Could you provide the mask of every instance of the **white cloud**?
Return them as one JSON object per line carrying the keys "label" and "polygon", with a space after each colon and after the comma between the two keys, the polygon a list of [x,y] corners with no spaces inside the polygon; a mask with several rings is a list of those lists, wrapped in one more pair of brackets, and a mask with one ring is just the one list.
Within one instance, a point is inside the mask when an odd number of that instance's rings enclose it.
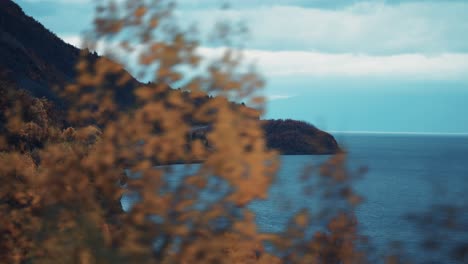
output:
{"label": "white cloud", "polygon": [[60,36],[62,40],[63,40],[67,43],[73,45],[73,46],[81,48],[82,46],[82,40],[80,36],[78,35],[63,35],[65,36]]}
{"label": "white cloud", "polygon": [[[301,51],[276,51],[246,50],[245,55],[248,60],[256,61],[259,69],[268,77],[279,76],[346,77],[397,78],[402,79],[433,80],[466,80],[468,77],[468,53],[446,53],[435,55],[427,55],[415,53],[392,55],[370,55],[347,53],[325,53]],[[222,52],[222,48],[201,48],[201,53],[207,56],[213,56]]]}
{"label": "white cloud", "polygon": [[76,4],[74,3],[83,4],[87,4],[93,2],[90,0],[25,0],[23,1],[35,3],[46,2],[52,2],[66,4]]}
{"label": "white cloud", "polygon": [[[468,80],[468,53],[443,53],[435,55],[429,55],[414,53],[391,55],[374,55],[351,53],[331,53],[300,51],[276,51],[254,50],[245,50],[244,54],[247,61],[254,61],[262,73],[268,77],[281,76],[339,77],[408,79],[417,80]],[[199,47],[200,54],[206,58],[212,58],[219,57],[225,49],[215,48]],[[79,36],[64,36],[63,40],[78,47],[81,42]],[[271,99],[285,99],[283,95],[270,98]],[[104,51],[104,45],[100,42],[100,46]]]}
{"label": "white cloud", "polygon": [[360,2],[341,9],[331,9],[309,8],[287,5],[265,5],[254,8],[233,9],[225,11],[214,9],[185,10],[180,13],[184,20],[200,21],[200,28],[204,29],[209,28],[216,20],[227,19],[246,21],[251,31],[252,39],[249,46],[258,49],[283,50],[302,50],[343,53],[351,52],[379,54],[417,53],[464,52],[468,51],[468,39],[466,33],[468,29],[468,2],[411,2],[394,5],[389,5],[380,0],[371,2]]}
{"label": "white cloud", "polygon": [[94,48],[90,48],[84,41],[82,37],[78,35],[64,35],[59,37],[61,38],[61,39],[69,44],[70,44],[78,48],[89,48],[90,50],[94,50],[98,52],[100,54],[106,54],[109,52],[116,53],[116,56],[119,52],[123,52],[123,51],[121,47],[119,47],[118,42],[112,42],[101,40],[100,39],[97,43],[93,43],[95,44]]}
{"label": "white cloud", "polygon": [[[468,52],[468,7],[468,2],[456,1],[429,1],[403,2],[399,4],[386,4],[385,1],[357,2],[338,9],[325,9],[317,7],[306,7],[292,4],[303,1],[294,1],[289,5],[284,1],[275,2],[284,5],[267,4],[263,1],[253,1],[258,4],[246,5],[242,8],[223,10],[205,4],[212,0],[184,0],[186,5],[200,3],[200,8],[184,8],[178,11],[182,22],[189,24],[194,21],[199,22],[199,28],[205,33],[213,28],[214,21],[229,19],[236,21],[245,21],[251,32],[251,39],[246,46],[252,49],[273,50],[295,50],[312,51],[326,53],[357,53],[377,55],[419,53],[429,54],[450,53],[461,53]],[[74,2],[84,2],[89,0],[68,0]],[[55,0],[63,3],[67,0]]]}
{"label": "white cloud", "polygon": [[272,94],[270,95],[266,95],[267,99],[267,100],[271,101],[276,100],[280,100],[292,98],[297,96],[296,95],[292,95],[276,94]]}

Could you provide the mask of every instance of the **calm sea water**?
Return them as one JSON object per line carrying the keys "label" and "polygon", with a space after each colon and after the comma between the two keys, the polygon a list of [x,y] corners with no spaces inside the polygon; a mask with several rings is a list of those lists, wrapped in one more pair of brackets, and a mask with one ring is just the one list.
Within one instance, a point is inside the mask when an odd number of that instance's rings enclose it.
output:
{"label": "calm sea water", "polygon": [[[427,212],[436,204],[463,206],[468,205],[468,136],[438,135],[365,134],[336,134],[337,141],[349,151],[348,168],[353,171],[364,165],[369,171],[360,179],[353,183],[355,190],[366,199],[356,210],[360,233],[369,238],[374,248],[372,252],[377,256],[388,253],[392,241],[400,241],[403,249],[417,263],[431,260],[435,263],[458,263],[449,259],[451,247],[463,241],[468,242],[468,211],[433,211],[433,218],[423,217],[423,223],[431,222],[430,226],[423,225],[414,220],[408,219],[407,214]],[[270,190],[268,200],[254,202],[250,207],[255,211],[259,228],[265,232],[279,232],[285,228],[291,216],[302,208],[308,208],[314,212],[326,206],[339,206],[338,203],[327,204],[325,200],[319,199],[317,195],[307,196],[302,193],[306,183],[299,178],[307,164],[319,166],[328,156],[282,156],[282,164],[275,183]],[[420,244],[430,238],[442,243],[442,256],[434,250],[423,250]],[[446,225],[452,217],[448,217],[443,212],[457,216],[456,230],[449,230]],[[184,166],[175,165],[173,174],[181,174],[188,169]],[[124,197],[123,202],[124,208],[128,207],[131,199]],[[318,221],[317,228],[323,227],[324,223]]]}
{"label": "calm sea water", "polygon": [[[370,238],[380,252],[388,251],[388,244],[392,241],[402,241],[405,248],[415,261],[433,259],[435,263],[453,263],[448,256],[453,254],[449,248],[441,258],[437,259],[439,254],[433,253],[420,247],[421,242],[426,239],[435,239],[445,246],[453,247],[461,242],[468,243],[468,211],[453,212],[458,224],[455,228],[448,229],[446,223],[450,221],[450,212],[446,213],[439,209],[433,209],[435,205],[448,205],[462,207],[468,204],[468,136],[442,135],[362,134],[337,134],[337,138],[350,152],[349,167],[363,165],[368,166],[369,170],[365,177],[354,185],[357,191],[367,199],[356,211],[362,232]],[[432,218],[426,217],[422,219],[425,223],[432,222],[428,227],[407,219],[406,214],[422,212],[432,212]],[[468,264],[468,255],[466,259]]]}

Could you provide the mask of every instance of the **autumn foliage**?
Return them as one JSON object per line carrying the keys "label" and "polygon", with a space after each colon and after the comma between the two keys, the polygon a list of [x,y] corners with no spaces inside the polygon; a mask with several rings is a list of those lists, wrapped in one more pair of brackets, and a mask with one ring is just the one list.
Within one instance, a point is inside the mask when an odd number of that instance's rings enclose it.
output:
{"label": "autumn foliage", "polygon": [[[127,108],[119,107],[119,89],[127,89],[126,83],[132,80],[123,67],[104,57],[91,60],[85,51],[76,66],[77,78],[61,90],[68,103],[65,123],[61,121],[50,102],[17,90],[9,83],[2,83],[0,88],[0,149],[0,262],[5,263],[365,263],[365,253],[359,246],[360,241],[353,209],[361,200],[351,189],[352,178],[344,165],[345,153],[331,157],[316,173],[326,184],[323,189],[329,190],[333,201],[344,205],[317,217],[304,210],[291,219],[288,229],[279,234],[264,234],[257,229],[254,213],[246,207],[254,200],[266,198],[279,165],[278,153],[268,149],[259,115],[264,111],[264,100],[260,93],[263,82],[252,68],[244,66],[239,47],[229,47],[231,35],[228,27],[221,27],[218,40],[227,47],[219,58],[204,58],[196,51],[201,42],[193,33],[178,26],[173,15],[174,5],[169,1],[99,1],[94,30],[86,34],[85,43],[92,49],[103,42],[120,52],[120,64],[137,60],[142,75],[153,75],[152,83],[138,85],[132,92],[136,102]],[[203,160],[197,171],[183,177],[174,188],[168,188],[167,168],[155,166],[176,161],[189,163],[194,160]],[[199,138],[188,138],[193,124],[209,124],[211,128],[206,135],[209,146]],[[124,193],[135,195],[138,199],[128,212],[123,212],[119,201]],[[310,234],[308,226],[319,218],[329,221],[323,230]],[[217,193],[216,201],[207,201],[203,193]],[[246,102],[249,108],[233,104],[233,100]],[[304,182],[312,176],[305,169]],[[270,123],[266,129],[279,129]],[[197,73],[187,75],[187,68]],[[169,87],[181,87],[179,92]]]}
{"label": "autumn foliage", "polygon": [[[76,81],[65,87],[63,95],[69,104],[65,123],[55,119],[52,103],[17,90],[10,83],[2,83],[0,105],[2,112],[0,173],[2,182],[0,189],[0,260],[10,263],[221,263],[321,262],[330,260],[356,262],[359,256],[354,249],[353,238],[355,230],[349,223],[345,214],[337,215],[329,226],[331,233],[321,233],[309,238],[293,229],[283,235],[263,234],[256,229],[254,214],[246,207],[254,199],[266,199],[268,189],[274,178],[278,165],[277,153],[267,149],[258,115],[263,109],[263,99],[257,95],[263,83],[254,72],[242,70],[240,52],[235,49],[227,49],[222,56],[209,62],[201,75],[185,79],[179,65],[198,68],[202,58],[196,54],[197,41],[174,25],[171,14],[174,5],[161,0],[147,6],[141,1],[130,1],[120,6],[112,2],[98,6],[95,31],[86,38],[89,46],[101,39],[117,41],[123,52],[135,52],[140,64],[146,66],[157,65],[152,83],[134,89],[135,107],[123,110],[118,104],[116,94],[131,79],[121,66],[105,58],[90,60],[85,52],[76,67],[77,75]],[[168,190],[165,169],[153,165],[182,161],[200,160],[204,160],[196,174],[185,176],[174,190]],[[206,137],[210,143],[209,147],[198,139],[191,140],[187,137],[193,124],[208,124],[212,127]],[[139,198],[129,211],[124,213],[119,206],[123,192],[136,194]],[[274,256],[263,248],[264,241],[271,241],[281,254]],[[207,203],[202,196],[202,192],[220,193],[218,199]],[[308,221],[305,216],[297,216],[297,228],[306,228]],[[254,109],[231,104],[232,100],[246,100]],[[169,87],[182,80],[182,92],[168,91]],[[129,35],[117,37],[124,30],[136,32]],[[122,87],[110,86],[109,79],[116,81]],[[207,92],[217,97],[205,101]],[[154,37],[158,34],[163,34],[163,39]],[[169,31],[161,25],[172,26]],[[228,224],[217,227],[220,221]]]}

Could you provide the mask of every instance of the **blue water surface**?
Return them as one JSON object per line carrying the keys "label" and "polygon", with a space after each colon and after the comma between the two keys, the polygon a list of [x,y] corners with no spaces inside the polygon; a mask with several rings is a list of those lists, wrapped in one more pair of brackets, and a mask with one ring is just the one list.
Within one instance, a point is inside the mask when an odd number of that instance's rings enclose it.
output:
{"label": "blue water surface", "polygon": [[[468,136],[456,135],[375,134],[374,134],[334,134],[340,145],[349,152],[347,165],[350,172],[356,171],[361,167],[367,167],[368,171],[362,178],[353,182],[354,189],[365,198],[364,202],[356,208],[355,212],[359,225],[359,232],[368,237],[374,248],[372,253],[380,257],[388,253],[394,241],[400,242],[405,253],[417,263],[463,263],[450,259],[450,248],[457,243],[468,241],[468,211],[457,211],[457,222],[456,229],[446,228],[444,224],[448,218],[441,209],[433,210],[433,205],[449,205],[455,207],[462,207],[468,205]],[[249,206],[255,211],[259,228],[264,232],[280,232],[285,229],[291,216],[304,207],[315,213],[330,205],[339,207],[338,203],[334,204],[322,198],[321,188],[314,190],[311,196],[305,195],[303,191],[308,184],[318,184],[317,179],[312,178],[305,181],[301,175],[307,165],[313,164],[312,168],[317,168],[330,156],[281,156],[282,163],[275,182],[269,191],[268,200],[256,201]],[[430,250],[421,247],[422,242],[429,238],[439,240],[443,246]],[[429,222],[430,218],[424,218],[424,212],[432,212],[433,219],[429,227],[407,216],[417,213],[424,222]],[[187,167],[174,164],[172,174],[181,175],[187,172]],[[121,202],[127,210],[131,203],[131,197],[125,197]],[[317,229],[324,228],[326,222],[317,221]],[[197,170],[198,164],[188,169],[193,172]]]}

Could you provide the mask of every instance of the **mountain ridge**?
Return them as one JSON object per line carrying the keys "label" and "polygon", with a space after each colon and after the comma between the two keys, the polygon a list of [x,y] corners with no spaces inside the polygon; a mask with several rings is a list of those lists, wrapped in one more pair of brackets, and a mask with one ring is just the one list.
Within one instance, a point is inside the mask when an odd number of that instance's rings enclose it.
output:
{"label": "mountain ridge", "polygon": [[[122,65],[86,50],[81,50],[65,42],[32,17],[27,15],[20,6],[10,0],[4,0],[0,5],[0,59],[0,80],[4,83],[11,83],[15,89],[23,89],[29,92],[34,98],[45,98],[53,102],[60,111],[66,110],[68,104],[59,95],[65,85],[73,81],[77,75],[75,66],[81,58],[93,63],[102,58],[121,67],[124,73],[130,76],[129,81],[122,85],[117,84],[116,78],[109,77],[111,86],[119,86],[124,89],[115,89],[114,100],[121,109],[127,109],[133,105],[135,101],[134,89],[142,84],[125,70]],[[287,120],[268,120],[263,122],[267,142],[269,147],[279,149],[282,154],[334,154],[340,149],[333,136],[301,121]],[[208,95],[199,102],[195,102],[196,106],[213,98]],[[271,128],[282,124],[283,129],[277,130]],[[168,89],[172,91],[178,90]]]}
{"label": "mountain ridge", "polygon": [[[3,0],[0,6],[0,47],[0,71],[2,77],[14,82],[19,87],[28,91],[35,97],[45,97],[52,101],[61,108],[66,108],[66,103],[58,95],[66,84],[74,80],[76,76],[75,66],[81,58],[93,62],[103,57],[85,50],[81,50],[65,42],[32,17],[27,15],[20,6],[10,0]],[[134,98],[132,88],[140,84],[135,78],[131,77],[128,83],[121,89],[116,89],[116,101],[121,105],[125,105]],[[111,62],[118,65],[116,62]]]}

